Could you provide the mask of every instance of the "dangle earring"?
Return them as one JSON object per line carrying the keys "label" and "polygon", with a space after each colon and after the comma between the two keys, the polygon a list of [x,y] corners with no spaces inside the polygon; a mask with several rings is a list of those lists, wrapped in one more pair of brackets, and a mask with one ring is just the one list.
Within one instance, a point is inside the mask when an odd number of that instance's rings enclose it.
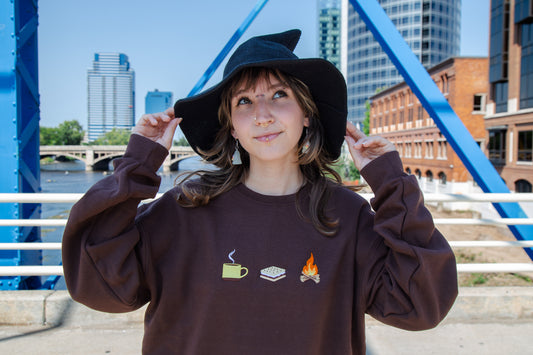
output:
{"label": "dangle earring", "polygon": [[305,155],[308,151],[310,147],[310,143],[308,137],[308,130],[306,126],[305,129],[305,137],[304,142],[305,142],[302,148],[302,154]]}
{"label": "dangle earring", "polygon": [[232,164],[235,165],[241,165],[242,163],[242,162],[240,154],[238,141],[236,138],[236,144],[234,153],[232,157]]}

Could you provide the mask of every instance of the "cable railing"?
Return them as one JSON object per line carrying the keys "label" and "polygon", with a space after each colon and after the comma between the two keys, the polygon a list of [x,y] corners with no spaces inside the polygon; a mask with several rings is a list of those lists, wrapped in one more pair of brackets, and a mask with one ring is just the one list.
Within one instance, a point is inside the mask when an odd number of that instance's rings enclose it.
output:
{"label": "cable railing", "polygon": [[[514,194],[510,193],[485,193],[463,194],[430,193],[424,195],[425,202],[429,204],[436,203],[487,202],[533,202],[533,193]],[[84,195],[80,193],[0,193],[0,203],[75,203]],[[533,272],[533,263],[458,263],[457,268],[458,273],[499,273]],[[435,225],[489,225],[496,226],[519,225],[533,225],[533,218],[434,218]],[[0,266],[0,276],[63,276],[62,266],[40,265],[22,265],[20,266]],[[533,248],[533,240],[515,241],[449,241],[450,247],[463,248],[485,248],[504,247]],[[64,227],[68,219],[0,219],[0,226],[14,226],[27,227],[31,226],[46,227]],[[0,250],[61,250],[61,242],[41,242],[33,243],[23,242],[21,243],[0,243]],[[370,200],[374,194],[361,194],[365,199]],[[156,199],[163,194],[157,194]],[[154,199],[150,199],[142,202],[148,202]]]}

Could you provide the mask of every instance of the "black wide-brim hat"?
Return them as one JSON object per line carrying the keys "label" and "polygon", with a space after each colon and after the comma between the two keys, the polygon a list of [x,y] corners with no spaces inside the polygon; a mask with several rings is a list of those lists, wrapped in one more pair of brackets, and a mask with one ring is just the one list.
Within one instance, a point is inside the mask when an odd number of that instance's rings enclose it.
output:
{"label": "black wide-brim hat", "polygon": [[301,34],[301,30],[290,30],[282,33],[254,37],[241,44],[235,51],[228,61],[225,68],[222,81],[215,86],[195,96],[179,100],[174,105],[175,117],[183,118],[180,127],[192,148],[203,157],[202,151],[207,151],[212,148],[217,133],[221,128],[218,117],[218,109],[221,103],[221,95],[226,85],[244,68],[257,67],[275,68],[286,74],[296,77],[308,86],[319,112],[321,122],[324,132],[324,149],[333,160],[339,157],[346,132],[347,110],[347,93],[346,84],[343,76],[340,72],[331,62],[318,58],[300,59],[292,52],[299,40]]}

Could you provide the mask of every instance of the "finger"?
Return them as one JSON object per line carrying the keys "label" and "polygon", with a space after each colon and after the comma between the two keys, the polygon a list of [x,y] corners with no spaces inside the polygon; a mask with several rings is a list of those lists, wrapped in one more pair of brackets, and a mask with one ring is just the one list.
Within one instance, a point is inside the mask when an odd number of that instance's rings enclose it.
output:
{"label": "finger", "polygon": [[174,109],[175,108],[171,107],[167,109],[163,112],[172,119],[173,118],[175,118],[175,114]]}
{"label": "finger", "polygon": [[156,122],[158,121],[154,119],[151,114],[145,114],[143,115],[142,115],[138,123],[140,125],[154,125],[154,122],[158,123]]}
{"label": "finger", "polygon": [[350,122],[347,122],[347,126],[346,129],[347,133],[351,136],[356,140],[362,139],[363,138],[367,136],[354,125]]}

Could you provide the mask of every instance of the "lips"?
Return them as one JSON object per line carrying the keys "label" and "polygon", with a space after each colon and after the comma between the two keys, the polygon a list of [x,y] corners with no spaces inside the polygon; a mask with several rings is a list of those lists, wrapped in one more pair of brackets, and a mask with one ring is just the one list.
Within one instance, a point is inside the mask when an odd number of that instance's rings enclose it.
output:
{"label": "lips", "polygon": [[269,142],[273,140],[278,137],[281,133],[282,132],[275,132],[277,133],[272,133],[264,134],[260,136],[255,137],[256,140],[262,142]]}

